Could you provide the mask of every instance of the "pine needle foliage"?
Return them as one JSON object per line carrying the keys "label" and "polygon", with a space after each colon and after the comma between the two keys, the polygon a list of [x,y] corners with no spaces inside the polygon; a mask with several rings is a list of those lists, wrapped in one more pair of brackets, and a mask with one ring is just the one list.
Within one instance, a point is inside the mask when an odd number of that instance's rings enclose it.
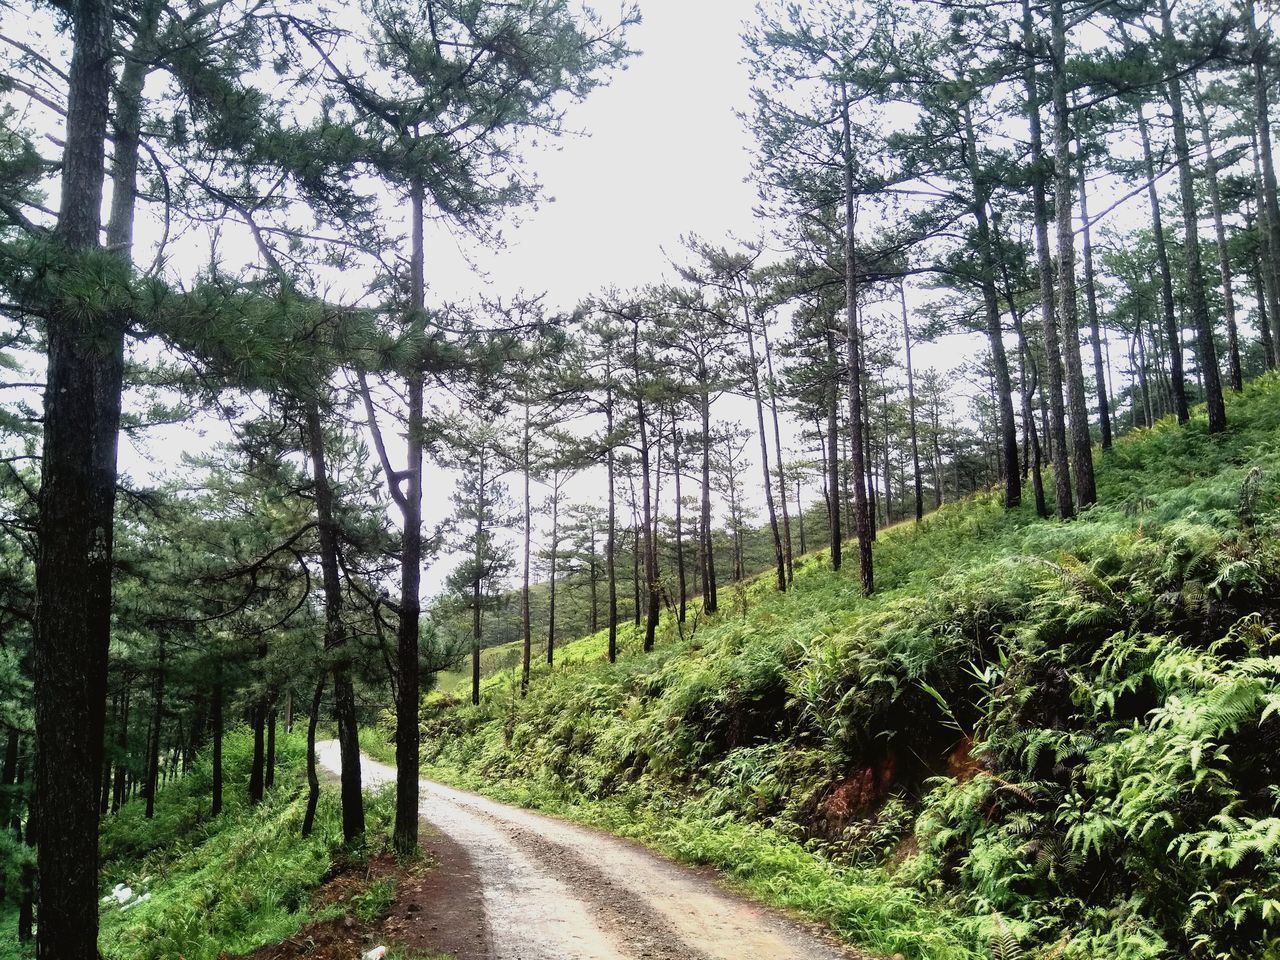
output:
{"label": "pine needle foliage", "polygon": [[428,765],[434,774],[609,827],[689,860],[712,863],[768,898],[824,919],[843,935],[875,951],[929,960],[990,957],[1242,960],[1280,955],[1280,398],[1280,378],[1264,377],[1230,400],[1228,433],[1210,437],[1202,415],[1183,428],[1170,421],[1122,439],[1098,462],[1099,503],[1071,522],[1039,521],[1029,509],[1004,511],[994,496],[948,505],[922,523],[883,531],[875,549],[880,592],[863,599],[854,578],[829,572],[822,550],[797,563],[794,591],[778,596],[766,579],[746,586],[747,611],[724,611],[683,638],[668,624],[651,656],[624,630],[618,664],[605,663],[602,635],[570,644],[555,671],[542,670],[524,701],[512,694],[513,675],[493,674],[478,708],[430,696],[422,709]]}

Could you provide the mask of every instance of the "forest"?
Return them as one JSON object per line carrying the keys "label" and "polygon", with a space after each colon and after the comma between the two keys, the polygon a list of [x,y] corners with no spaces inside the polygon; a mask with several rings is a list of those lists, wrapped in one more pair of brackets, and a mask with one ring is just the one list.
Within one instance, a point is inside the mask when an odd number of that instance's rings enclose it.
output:
{"label": "forest", "polygon": [[[0,960],[799,958],[1247,960],[1280,956],[1280,208],[1270,111],[1280,91],[1276,6],[1247,0],[708,0],[704,15],[731,41],[750,227],[664,220],[641,279],[625,258],[626,212],[673,188],[638,167],[547,178],[594,134],[585,112],[651,63],[696,88],[715,84],[663,44],[699,38],[692,10],[656,0],[0,0]],[[593,176],[611,198],[557,250],[575,294],[530,287],[521,229],[554,217]],[[642,156],[725,152],[672,134]]]}

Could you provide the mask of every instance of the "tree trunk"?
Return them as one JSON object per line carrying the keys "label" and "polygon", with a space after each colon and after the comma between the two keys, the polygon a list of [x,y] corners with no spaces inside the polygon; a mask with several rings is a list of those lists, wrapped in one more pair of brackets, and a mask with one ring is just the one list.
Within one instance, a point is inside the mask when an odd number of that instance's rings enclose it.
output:
{"label": "tree trunk", "polygon": [[215,682],[212,698],[211,716],[213,742],[212,750],[211,816],[217,817],[221,812],[223,803],[223,687],[220,669],[219,676]]}
{"label": "tree trunk", "polygon": [[145,818],[151,820],[154,816],[156,793],[158,788],[165,685],[166,650],[163,632],[158,637],[158,661],[154,685],[154,698],[152,724],[148,758],[148,771],[145,797],[146,801]]}
{"label": "tree trunk", "polygon": [[641,480],[642,514],[644,529],[643,543],[644,555],[644,571],[647,601],[643,649],[646,653],[653,650],[660,611],[655,539],[653,533],[653,505],[651,500],[650,451],[647,416],[643,399],[640,393],[639,326],[638,321],[634,327],[633,344],[633,356],[636,396],[636,408],[639,442]]}
{"label": "tree trunk", "polygon": [[[1256,224],[1247,222],[1247,228],[1257,232],[1258,242],[1251,259],[1251,278],[1254,286],[1258,307],[1258,326],[1260,338],[1264,349],[1265,362],[1267,369],[1275,369],[1277,365],[1276,345],[1272,336],[1271,325],[1268,318],[1269,283],[1263,270],[1263,257],[1261,251],[1266,245],[1266,236],[1260,222]],[[1258,190],[1260,198],[1261,192],[1260,185]]]}
{"label": "tree trunk", "polygon": [[273,788],[276,762],[276,735],[277,711],[273,702],[268,710],[266,727],[267,731],[267,739],[264,784],[264,789],[268,791]]}
{"label": "tree trunk", "polygon": [[1245,0],[1246,22],[1252,62],[1255,123],[1258,139],[1258,151],[1261,161],[1261,179],[1262,183],[1260,217],[1266,240],[1264,248],[1267,255],[1263,267],[1268,291],[1267,308],[1270,317],[1276,364],[1280,366],[1280,200],[1277,196],[1277,181],[1273,156],[1269,111],[1269,92],[1266,68],[1270,55],[1268,45],[1264,43],[1256,24],[1254,0]]}
{"label": "tree trunk", "polygon": [[757,424],[766,507],[775,555],[776,583],[778,592],[785,592],[788,584],[785,557],[779,526],[770,470],[767,437],[759,376],[758,362],[755,347],[750,311],[743,295],[743,308],[749,364],[748,377],[756,412]]}
{"label": "tree trunk", "polygon": [[365,829],[360,757],[350,656],[342,615],[343,602],[338,564],[338,531],[334,513],[333,496],[328,475],[322,427],[317,403],[313,401],[306,406],[307,431],[313,474],[325,611],[325,651],[331,657],[334,683],[334,706],[337,719],[341,772],[340,785],[344,841],[349,844],[358,841]]}
{"label": "tree trunk", "polygon": [[[47,332],[47,364],[37,566],[34,670],[36,748],[35,803],[39,824],[56,824],[58,829],[36,832],[39,885],[39,960],[97,960],[98,904],[98,775],[103,761],[110,620],[114,505],[123,354],[123,325],[89,320],[72,306],[55,302]],[[112,5],[104,0],[80,0],[69,5],[72,44],[59,213],[54,238],[72,258],[98,248],[111,72]]]}
{"label": "tree trunk", "polygon": [[[521,698],[527,696],[530,677],[532,641],[530,599],[531,533],[530,456],[530,416],[529,405],[526,398],[524,406],[522,445],[523,483],[523,547],[522,570],[521,611],[522,645]],[[553,660],[553,644],[550,634],[548,638],[547,661],[550,665]]]}
{"label": "tree trunk", "polygon": [[1198,358],[1204,393],[1210,434],[1221,432],[1226,429],[1226,415],[1212,326],[1206,301],[1204,276],[1198,234],[1198,212],[1178,65],[1174,56],[1174,45],[1179,41],[1174,32],[1168,0],[1160,0],[1159,7],[1165,43],[1165,63],[1167,94],[1171,110],[1175,152],[1177,160],[1185,236],[1184,248],[1191,313],[1196,332]]}
{"label": "tree trunk", "polygon": [[1067,408],[1069,419],[1072,469],[1075,483],[1076,502],[1082,508],[1092,505],[1097,499],[1079,338],[1076,288],[1072,193],[1073,185],[1066,66],[1066,35],[1062,0],[1051,0],[1052,48],[1052,78],[1054,129],[1055,206],[1058,250],[1058,315],[1066,373]]}
{"label": "tree trunk", "polygon": [[904,285],[900,279],[898,286],[903,328],[908,394],[908,407],[914,490],[915,519],[918,523],[923,517],[923,490],[919,451],[913,367],[911,349],[911,337]]}
{"label": "tree trunk", "polygon": [[560,493],[560,481],[557,473],[553,489],[552,504],[552,520],[548,590],[547,659],[549,664],[553,663],[556,637],[556,602],[557,568],[559,539],[558,512]]}
{"label": "tree trunk", "polygon": [[608,434],[606,457],[607,481],[608,492],[606,550],[606,568],[608,603],[608,658],[610,663],[616,662],[617,654],[618,600],[616,561],[616,465],[613,436],[614,421],[612,382],[610,378],[606,388],[606,427]]}
{"label": "tree trunk", "polygon": [[715,613],[717,609],[717,586],[715,569],[711,505],[711,479],[710,456],[711,441],[709,379],[705,359],[699,358],[700,407],[702,436],[701,526],[702,546],[704,560],[703,579],[703,610],[707,613]]}
{"label": "tree trunk", "polygon": [[681,459],[681,438],[674,408],[672,414],[672,438],[673,475],[675,502],[675,545],[678,593],[678,609],[677,613],[678,623],[685,624],[687,609],[687,578],[683,539],[683,521],[681,483],[682,466]]}
{"label": "tree trunk", "polygon": [[1106,451],[1112,448],[1112,434],[1111,413],[1106,380],[1106,368],[1103,361],[1099,311],[1097,297],[1090,225],[1087,202],[1087,173],[1082,151],[1078,158],[1078,183],[1082,229],[1082,252],[1087,311],[1090,330],[1098,406],[1102,450]]}
{"label": "tree trunk", "polygon": [[966,102],[963,109],[966,149],[973,200],[972,210],[977,227],[980,274],[989,344],[998,402],[998,426],[1000,441],[1000,470],[1005,484],[1004,505],[1008,510],[1021,504],[1021,476],[1018,466],[1017,434],[1012,403],[1012,390],[995,283],[994,258],[987,209],[988,190],[981,174],[970,104]]}
{"label": "tree trunk", "polygon": [[1238,392],[1244,387],[1239,346],[1237,320],[1230,262],[1230,255],[1225,228],[1219,181],[1218,162],[1213,150],[1213,140],[1207,113],[1202,97],[1195,93],[1194,98],[1199,118],[1199,125],[1205,160],[1205,173],[1209,188],[1211,206],[1214,220],[1216,248],[1218,256],[1219,275],[1222,287],[1224,314],[1227,330],[1228,368],[1228,383],[1231,390]]}
{"label": "tree trunk", "polygon": [[1148,127],[1144,112],[1140,105],[1137,112],[1137,118],[1146,171],[1148,196],[1152,214],[1152,227],[1158,265],[1161,276],[1161,297],[1165,330],[1170,356],[1171,393],[1174,409],[1181,424],[1189,420],[1189,408],[1186,400],[1181,337],[1174,298],[1171,272],[1155,180],[1155,169]]}
{"label": "tree trunk", "polygon": [[852,433],[852,471],[855,479],[854,488],[860,583],[863,594],[870,595],[874,590],[874,580],[870,521],[864,477],[863,424],[861,363],[857,316],[857,274],[855,258],[856,248],[853,185],[853,151],[849,97],[843,81],[841,87],[841,106],[843,149],[845,287],[850,387],[850,418]]}
{"label": "tree trunk", "polygon": [[1049,407],[1049,427],[1046,433],[1054,472],[1056,509],[1059,517],[1066,520],[1075,514],[1067,446],[1062,376],[1062,351],[1054,305],[1055,296],[1049,243],[1046,159],[1043,148],[1038,82],[1036,77],[1037,43],[1029,0],[1022,0],[1022,29],[1024,48],[1023,67],[1027,117],[1029,122],[1032,175],[1033,218],[1035,222],[1037,271],[1039,277],[1041,320],[1044,333],[1047,365],[1045,390]]}
{"label": "tree trunk", "polygon": [[307,735],[307,765],[308,797],[301,832],[303,838],[309,837],[312,832],[320,791],[320,786],[316,766],[315,743],[321,703],[325,684],[325,674],[322,672],[316,686],[309,715]]}
{"label": "tree trunk", "polygon": [[840,478],[838,421],[839,407],[839,362],[837,354],[834,330],[830,324],[826,332],[826,343],[828,374],[827,398],[827,482],[829,489],[829,535],[831,564],[834,571],[841,569],[843,533],[840,506]]}
{"label": "tree trunk", "polygon": [[481,501],[476,505],[475,544],[473,561],[474,567],[472,583],[472,607],[473,621],[471,659],[472,672],[471,683],[471,701],[474,706],[480,703],[482,614],[482,547],[484,535],[486,486],[485,469],[486,465],[485,452],[482,446],[478,454],[478,495]]}
{"label": "tree trunk", "polygon": [[766,322],[762,320],[761,327],[766,363],[766,370],[775,449],[777,458],[776,469],[779,488],[779,501],[782,517],[782,540],[783,544],[786,580],[789,585],[794,579],[794,560],[788,502],[788,487],[785,476],[777,400],[777,388],[772,359],[772,351]]}

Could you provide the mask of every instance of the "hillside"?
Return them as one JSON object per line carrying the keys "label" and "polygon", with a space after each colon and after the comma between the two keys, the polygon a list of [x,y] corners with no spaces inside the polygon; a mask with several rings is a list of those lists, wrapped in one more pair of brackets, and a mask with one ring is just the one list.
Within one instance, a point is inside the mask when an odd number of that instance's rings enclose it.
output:
{"label": "hillside", "polygon": [[477,709],[436,694],[423,705],[425,767],[431,775],[607,827],[691,861],[713,863],[765,898],[827,921],[843,936],[872,950],[931,960],[994,956],[1155,958],[1272,956],[1280,949],[1279,817],[1280,659],[1274,625],[1280,572],[1280,379],[1267,376],[1229,400],[1229,432],[1211,438],[1202,415],[1183,429],[1169,420],[1125,438],[1098,460],[1099,504],[1071,522],[1038,520],[1029,507],[1006,513],[992,496],[949,505],[921,524],[885,531],[875,547],[879,593],[861,599],[854,570],[831,573],[822,550],[803,559],[791,593],[776,594],[765,576],[728,601],[716,619],[663,624],[656,652],[644,657],[628,632],[617,664],[604,663],[602,635],[571,643],[554,672],[540,667],[523,702],[508,671],[489,676]]}

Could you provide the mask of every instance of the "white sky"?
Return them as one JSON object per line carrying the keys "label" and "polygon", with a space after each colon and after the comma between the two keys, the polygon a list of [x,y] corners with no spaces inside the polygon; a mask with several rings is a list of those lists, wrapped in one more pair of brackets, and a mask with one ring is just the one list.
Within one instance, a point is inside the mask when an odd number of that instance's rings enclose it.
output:
{"label": "white sky", "polygon": [[[606,286],[632,287],[662,279],[669,268],[664,249],[679,258],[680,236],[695,232],[715,242],[756,237],[762,226],[751,216],[757,193],[749,181],[752,141],[737,113],[749,105],[749,80],[740,39],[743,23],[755,14],[752,0],[639,0],[643,20],[629,38],[641,54],[566,116],[566,129],[579,132],[525,153],[523,166],[542,181],[547,199],[536,209],[523,211],[504,230],[505,246],[486,249],[436,229],[428,232],[427,273],[430,301],[464,299],[480,291],[503,295],[545,292],[550,308],[566,308]],[[121,446],[121,469],[140,480],[176,463],[180,451],[205,448],[226,432],[214,424],[206,436],[185,428],[160,428],[140,444],[126,443]],[[949,337],[938,344],[918,346],[915,356],[917,367],[951,368],[978,352],[975,338]],[[450,476],[432,466],[428,482],[427,523],[449,514]],[[587,472],[570,487],[571,499],[591,499],[602,494],[603,477]],[[754,412],[747,403],[728,397],[713,414],[754,425]],[[436,592],[452,564],[442,559],[424,572],[424,593]],[[612,9],[601,0],[596,5],[606,16]],[[805,500],[812,503],[817,491],[806,491]],[[1106,204],[1100,195],[1094,210]]]}

